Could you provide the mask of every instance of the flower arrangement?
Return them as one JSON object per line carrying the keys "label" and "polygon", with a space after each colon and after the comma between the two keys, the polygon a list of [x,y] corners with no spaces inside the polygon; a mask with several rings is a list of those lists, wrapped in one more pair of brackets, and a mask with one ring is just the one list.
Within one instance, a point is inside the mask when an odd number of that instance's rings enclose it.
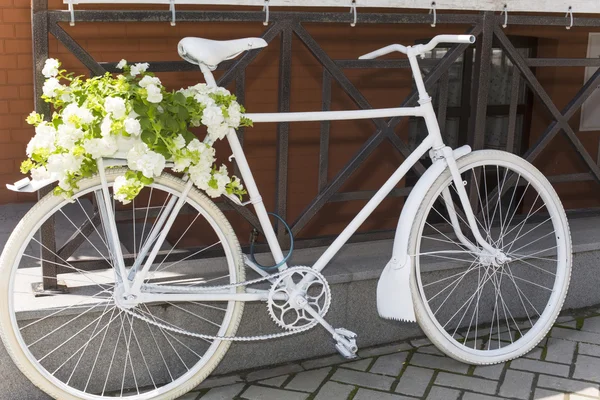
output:
{"label": "flower arrangement", "polygon": [[[147,71],[148,63],[129,65],[124,59],[116,66],[124,72],[116,76],[107,73],[102,76],[85,79],[63,70],[58,59],[47,59],[42,72],[46,78],[43,88],[43,99],[52,104],[54,111],[50,121],[43,120],[45,116],[32,112],[26,121],[35,127],[35,134],[26,147],[28,159],[21,164],[21,173],[30,173],[33,180],[53,179],[59,181],[53,193],[70,198],[77,188],[78,181],[97,172],[96,158],[126,155],[128,171],[114,181],[114,198],[124,203],[130,202],[165,169],[167,162],[173,162],[172,171],[188,174],[193,183],[213,198],[225,193],[242,196],[245,192],[239,178],[229,175],[225,165],[215,166],[214,142],[224,138],[228,132],[241,126],[251,126],[252,122],[243,115],[244,109],[230,92],[220,87],[213,88],[200,84],[176,91],[168,92],[157,77]],[[206,137],[202,142],[188,129],[204,125],[207,129]]]}

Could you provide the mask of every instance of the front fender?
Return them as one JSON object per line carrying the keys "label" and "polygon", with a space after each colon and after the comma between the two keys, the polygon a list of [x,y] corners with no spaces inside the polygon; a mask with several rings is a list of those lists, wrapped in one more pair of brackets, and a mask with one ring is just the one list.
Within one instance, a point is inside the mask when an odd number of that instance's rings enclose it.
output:
{"label": "front fender", "polygon": [[[433,163],[421,177],[410,193],[403,207],[398,224],[394,241],[392,258],[385,267],[380,277],[377,288],[377,305],[379,314],[382,318],[410,321],[416,321],[410,290],[411,259],[408,255],[408,245],[411,228],[419,208],[428,190],[439,176],[443,173],[447,166],[445,159],[439,159]],[[453,151],[454,157],[458,159],[470,153],[472,149],[468,146],[463,146]]]}

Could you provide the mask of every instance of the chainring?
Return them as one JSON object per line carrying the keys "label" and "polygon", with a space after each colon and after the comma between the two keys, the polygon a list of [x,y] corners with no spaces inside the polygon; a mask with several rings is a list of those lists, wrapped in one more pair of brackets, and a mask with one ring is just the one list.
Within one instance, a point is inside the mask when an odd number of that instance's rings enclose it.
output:
{"label": "chainring", "polygon": [[[319,272],[312,268],[304,266],[296,266],[284,270],[273,283],[269,292],[267,304],[268,311],[271,318],[279,327],[292,331],[312,327],[318,323],[306,310],[292,304],[292,291],[287,286],[286,282],[292,281],[294,285],[300,284],[302,280],[309,276],[311,277],[311,281],[305,284],[304,287],[298,289],[311,307],[323,318],[328,311],[331,303],[331,295],[330,288],[324,276]],[[286,300],[275,299],[275,294],[283,294]]]}

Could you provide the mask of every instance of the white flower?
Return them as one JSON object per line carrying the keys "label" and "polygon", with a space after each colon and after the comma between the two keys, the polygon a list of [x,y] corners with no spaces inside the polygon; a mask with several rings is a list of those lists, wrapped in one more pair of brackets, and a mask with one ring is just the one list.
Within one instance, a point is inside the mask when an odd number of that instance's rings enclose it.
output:
{"label": "white flower", "polygon": [[112,114],[114,119],[119,120],[125,117],[126,113],[126,109],[125,100],[119,97],[107,97],[104,102],[104,107],[107,112]]}
{"label": "white flower", "polygon": [[140,136],[134,136],[126,137],[121,135],[111,136],[110,137],[115,138],[117,147],[120,153],[125,154],[136,145],[142,143]]}
{"label": "white flower", "polygon": [[221,125],[224,121],[223,114],[221,108],[216,106],[211,106],[213,107],[208,107],[204,109],[202,119],[201,121],[204,126],[211,127],[217,125]]}
{"label": "white flower", "polygon": [[159,103],[162,101],[163,97],[162,93],[160,88],[152,84],[151,84],[146,87],[147,93],[147,100],[152,103]]}
{"label": "white flower", "polygon": [[124,122],[124,127],[126,132],[131,135],[138,136],[140,135],[141,131],[141,127],[140,123],[137,119],[131,118],[126,118]]}
{"label": "white flower", "polygon": [[75,103],[71,103],[64,108],[62,112],[63,121],[68,122],[75,124],[79,123],[84,124],[89,124],[95,120],[95,118],[89,109],[84,106],[80,107]]}
{"label": "white flower", "polygon": [[212,88],[212,92],[216,94],[221,95],[227,96],[230,95],[230,92],[226,89],[222,87],[215,87],[217,88]]}
{"label": "white flower", "polygon": [[203,105],[208,108],[209,107],[215,106],[215,101],[207,94],[201,93],[194,95],[194,99],[199,103]]}
{"label": "white flower", "polygon": [[205,190],[208,195],[213,198],[218,197],[223,194],[226,190],[226,186],[230,181],[227,170],[226,166],[222,165],[219,170],[214,173],[212,177],[216,182],[217,188],[215,188],[209,185]]}
{"label": "white flower", "polygon": [[201,165],[193,165],[188,170],[191,179],[194,184],[200,189],[205,190],[208,188],[208,183],[211,178],[210,169],[203,168]]}
{"label": "white flower", "polygon": [[110,114],[107,114],[102,121],[100,129],[101,129],[101,134],[103,137],[107,137],[111,135],[112,126],[112,122]]}
{"label": "white flower", "polygon": [[45,167],[41,166],[40,167],[34,168],[31,171],[31,176],[34,181],[38,181],[48,179],[50,178],[50,174]]}
{"label": "white flower", "polygon": [[65,87],[65,91],[60,95],[60,100],[66,103],[70,102],[72,101],[72,97],[68,90],[69,89]]}
{"label": "white flower", "polygon": [[162,84],[159,78],[146,75],[139,82],[140,86],[145,88],[150,85],[161,86]]}
{"label": "white flower", "polygon": [[149,67],[149,64],[147,63],[137,63],[131,67],[130,74],[134,77],[141,73],[145,72]]}
{"label": "white flower", "polygon": [[69,172],[77,172],[81,167],[83,157],[74,155],[70,153],[62,153],[60,154],[53,154],[49,156],[48,160],[47,169],[50,174],[55,178],[59,179],[63,179]]}
{"label": "white flower", "polygon": [[210,138],[213,142],[217,140],[220,140],[224,138],[231,128],[226,124],[224,122],[223,124],[214,126],[209,126],[207,130]]}
{"label": "white flower", "polygon": [[199,141],[199,140],[195,138],[188,144],[187,149],[191,151],[197,151],[201,154],[203,151],[207,149],[207,145]]}
{"label": "white flower", "polygon": [[181,149],[185,147],[186,143],[185,139],[180,133],[173,141],[177,149]]}
{"label": "white flower", "polygon": [[141,171],[144,176],[150,178],[160,175],[165,167],[165,160],[164,156],[158,153],[151,151],[145,143],[138,143],[127,153],[127,159],[129,168],[136,171]]}
{"label": "white flower", "polygon": [[127,65],[127,61],[125,59],[121,59],[119,63],[117,64],[116,68],[118,69],[122,69]]}
{"label": "white flower", "polygon": [[64,123],[59,126],[57,131],[56,144],[61,147],[69,151],[74,147],[76,142],[83,138],[84,134],[82,130],[77,128],[73,125],[69,123]]}
{"label": "white flower", "polygon": [[194,90],[191,88],[185,88],[187,89],[181,88],[178,92],[183,94],[186,98],[194,96],[196,94]]}
{"label": "white flower", "polygon": [[234,128],[238,128],[240,124],[242,115],[241,112],[241,108],[238,102],[232,102],[228,108],[227,111],[228,115],[227,119],[227,123],[232,127]]}
{"label": "white flower", "polygon": [[131,202],[128,196],[139,192],[139,191],[143,186],[140,182],[133,178],[128,179],[124,176],[119,176],[115,179],[113,188],[114,194],[114,198],[119,201],[123,204],[127,204]]}
{"label": "white flower", "polygon": [[83,146],[85,150],[92,158],[97,159],[102,157],[106,157],[114,155],[118,149],[117,140],[112,136],[109,136],[101,138],[94,138],[87,140],[83,142]]}
{"label": "white flower", "polygon": [[63,86],[62,86],[57,78],[52,77],[48,79],[47,79],[44,84],[42,89],[43,91],[43,95],[52,98],[56,97],[57,95],[56,91],[63,88]]}
{"label": "white flower", "polygon": [[46,122],[43,122],[34,129],[36,133],[30,141],[27,146],[26,150],[26,154],[30,157],[34,153],[40,150],[45,150],[49,152],[53,152],[56,148],[55,145],[56,131],[54,127]]}
{"label": "white flower", "polygon": [[178,172],[183,172],[186,168],[190,166],[191,162],[191,159],[187,157],[176,157],[174,160],[174,165],[172,168],[173,171]]}
{"label": "white flower", "polygon": [[209,93],[211,90],[206,83],[199,83],[195,85],[190,87],[190,89],[195,91],[198,93]]}
{"label": "white flower", "polygon": [[47,78],[53,78],[57,76],[59,71],[60,64],[58,60],[51,58],[50,58],[46,60],[44,67],[42,70],[42,74]]}

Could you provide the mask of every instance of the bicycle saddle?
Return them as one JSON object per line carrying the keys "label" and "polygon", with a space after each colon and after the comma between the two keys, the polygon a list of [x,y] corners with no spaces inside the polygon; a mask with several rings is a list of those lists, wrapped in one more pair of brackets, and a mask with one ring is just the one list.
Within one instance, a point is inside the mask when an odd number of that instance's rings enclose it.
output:
{"label": "bicycle saddle", "polygon": [[260,38],[246,38],[234,40],[220,41],[194,37],[186,37],[181,40],[178,45],[178,51],[180,56],[185,60],[193,64],[203,64],[209,67],[210,70],[214,70],[220,62],[234,58],[243,52],[248,50],[266,47],[268,42]]}

